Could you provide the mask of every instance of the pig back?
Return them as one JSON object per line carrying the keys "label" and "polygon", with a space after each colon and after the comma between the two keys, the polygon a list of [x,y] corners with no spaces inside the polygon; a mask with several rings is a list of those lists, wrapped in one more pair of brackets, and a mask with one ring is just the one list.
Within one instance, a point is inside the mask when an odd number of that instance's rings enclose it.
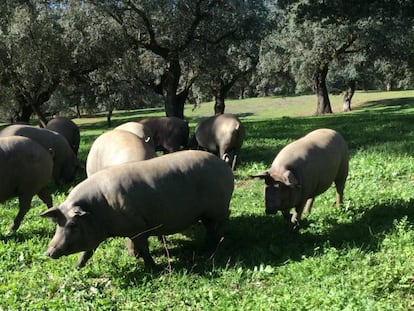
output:
{"label": "pig back", "polygon": [[154,144],[157,151],[163,151],[174,152],[179,150],[180,146],[187,148],[188,144],[189,129],[188,124],[185,120],[180,119],[176,117],[155,117],[153,118],[144,119],[138,122],[144,125],[149,129],[151,134],[151,138],[154,140]]}
{"label": "pig back", "polygon": [[280,176],[287,170],[292,171],[301,186],[301,191],[304,196],[308,197],[312,197],[326,191],[337,178],[346,178],[348,171],[348,147],[343,137],[336,131],[329,129],[318,129],[295,141],[283,148],[275,158],[269,171],[271,176]]}
{"label": "pig back", "polygon": [[244,137],[244,129],[239,119],[234,114],[223,114],[210,117],[200,122],[195,130],[195,134],[198,144],[202,147],[213,153],[217,153],[219,147],[224,146],[231,149],[238,149],[241,147]]}
{"label": "pig back", "polygon": [[87,157],[86,167],[87,175],[90,176],[98,171],[108,167],[134,161],[140,161],[155,157],[155,151],[152,145],[146,142],[131,132],[119,129],[114,129],[116,130],[109,131],[99,136],[92,145]]}
{"label": "pig back", "polygon": [[140,139],[144,140],[148,140],[151,136],[151,132],[149,128],[143,124],[136,122],[126,122],[116,127],[115,130],[124,130],[132,133],[139,137]]}
{"label": "pig back", "polygon": [[70,194],[68,200],[89,196],[91,187],[95,189],[96,196],[105,202],[100,206],[106,206],[107,213],[110,214],[111,224],[117,235],[129,236],[153,228],[159,228],[150,234],[169,234],[181,231],[200,219],[207,219],[217,221],[225,221],[229,215],[229,204],[234,186],[234,176],[228,165],[216,157],[202,151],[181,151],[145,161],[124,164],[103,170],[93,175],[82,183],[86,184]]}
{"label": "pig back", "polygon": [[80,142],[80,132],[78,127],[73,121],[68,118],[64,117],[55,117],[48,122],[46,128],[50,130],[54,131],[60,134],[67,140],[75,155],[77,156]]}
{"label": "pig back", "polygon": [[1,174],[0,183],[0,202],[12,197],[20,194],[33,195],[46,186],[51,178],[53,165],[53,161],[50,153],[36,142],[26,137],[13,136],[7,137],[0,137],[0,170]]}
{"label": "pig back", "polygon": [[66,139],[61,134],[47,129],[34,127],[33,126],[16,124],[7,127],[0,131],[0,137],[15,136],[13,135],[27,137],[35,141],[46,149],[52,151],[53,155],[53,176],[56,182],[61,181],[68,182],[73,180],[78,164],[77,158]]}

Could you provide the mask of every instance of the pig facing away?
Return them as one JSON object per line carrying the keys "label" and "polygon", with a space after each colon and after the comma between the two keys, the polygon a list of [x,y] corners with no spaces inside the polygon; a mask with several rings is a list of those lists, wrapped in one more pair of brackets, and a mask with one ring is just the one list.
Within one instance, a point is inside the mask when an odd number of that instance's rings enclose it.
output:
{"label": "pig facing away", "polygon": [[144,124],[149,130],[151,134],[150,136],[154,141],[156,151],[162,151],[165,153],[170,153],[178,151],[182,146],[185,150],[188,146],[189,130],[188,123],[184,120],[174,117],[158,117],[154,118],[142,119],[139,123]]}
{"label": "pig facing away", "polygon": [[245,135],[244,126],[236,116],[232,114],[222,114],[220,115],[212,116],[202,121],[197,125],[194,136],[192,139],[192,148],[197,147],[217,155],[223,160],[231,166],[233,170],[235,169],[238,155],[242,146]]}
{"label": "pig facing away", "polygon": [[[280,209],[285,219],[292,223],[294,230],[299,229],[299,223],[303,211],[310,212],[315,196],[324,192],[330,187],[332,183],[335,183],[337,195],[336,202],[338,206],[343,202],[343,192],[348,173],[348,148],[346,143],[342,136],[334,130],[328,129],[318,129],[311,132],[305,136],[285,146],[278,154],[272,163],[271,168],[263,173],[254,176],[265,180],[265,201],[266,213],[270,214],[274,214]],[[294,206],[296,213],[292,215],[288,212]]]}
{"label": "pig facing away", "polygon": [[181,151],[140,162],[133,162],[111,167],[98,172],[77,185],[62,204],[43,213],[42,216],[51,217],[57,222],[57,229],[47,251],[48,256],[55,258],[83,251],[78,261],[78,266],[82,267],[91,256],[100,243],[110,237],[128,237],[131,241],[134,255],[143,257],[146,266],[153,266],[154,262],[149,253],[147,237],[171,234],[180,232],[200,220],[206,228],[208,237],[217,243],[222,236],[222,228],[229,216],[229,204],[234,186],[234,178],[231,170],[223,161],[208,153],[201,151]]}
{"label": "pig facing away", "polygon": [[15,136],[20,136],[27,137],[32,139],[41,145],[47,150],[52,151],[53,161],[53,177],[56,183],[68,183],[74,180],[76,170],[79,166],[79,163],[68,142],[61,134],[44,128],[39,128],[27,125],[15,124],[5,127],[0,133],[0,137]]}
{"label": "pig facing away", "polygon": [[155,151],[152,145],[129,131],[115,129],[104,133],[97,138],[93,143],[88,154],[86,164],[86,171],[88,177],[100,170],[115,165],[136,161],[141,161],[155,157]]}
{"label": "pig facing away", "polygon": [[14,136],[8,137],[0,137],[0,170],[1,174],[0,183],[0,203],[17,196],[19,200],[19,211],[9,228],[8,234],[15,231],[19,228],[21,222],[30,207],[33,196],[37,194],[38,196],[49,208],[52,207],[52,199],[48,191],[47,186],[52,176],[53,161],[50,153],[44,148],[36,142],[26,137]]}
{"label": "pig facing away", "polygon": [[64,117],[55,117],[48,122],[46,128],[50,130],[54,131],[62,135],[68,142],[71,148],[75,155],[77,156],[80,142],[80,132],[78,127],[73,121],[68,118]]}
{"label": "pig facing away", "polygon": [[142,140],[146,141],[150,141],[151,139],[151,133],[149,129],[143,124],[136,122],[128,122],[121,124],[113,129],[118,130],[124,130],[132,133],[139,137]]}

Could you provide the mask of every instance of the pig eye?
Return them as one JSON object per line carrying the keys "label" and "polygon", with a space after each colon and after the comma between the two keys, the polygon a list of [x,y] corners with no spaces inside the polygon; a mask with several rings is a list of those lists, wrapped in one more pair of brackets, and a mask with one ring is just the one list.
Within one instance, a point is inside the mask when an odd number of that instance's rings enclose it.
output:
{"label": "pig eye", "polygon": [[78,223],[74,222],[75,221],[70,221],[67,225],[68,228],[70,229],[74,229],[78,228]]}

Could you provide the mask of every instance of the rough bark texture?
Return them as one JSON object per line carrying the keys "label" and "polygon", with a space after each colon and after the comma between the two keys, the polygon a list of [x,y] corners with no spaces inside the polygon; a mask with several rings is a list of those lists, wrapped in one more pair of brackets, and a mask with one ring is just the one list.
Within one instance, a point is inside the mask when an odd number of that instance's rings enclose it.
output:
{"label": "rough bark texture", "polygon": [[225,110],[225,97],[221,91],[217,91],[215,95],[215,102],[214,109],[215,115],[224,114]]}
{"label": "rough bark texture", "polygon": [[317,97],[317,109],[315,113],[316,115],[320,115],[328,113],[332,113],[332,109],[331,106],[328,92],[326,84],[326,78],[328,71],[328,65],[321,65],[315,72],[313,78],[313,84],[315,93]]}
{"label": "rough bark texture", "polygon": [[347,112],[351,111],[351,101],[354,94],[356,85],[356,81],[355,80],[351,80],[348,84],[348,88],[345,93],[344,95],[343,106],[343,112]]}

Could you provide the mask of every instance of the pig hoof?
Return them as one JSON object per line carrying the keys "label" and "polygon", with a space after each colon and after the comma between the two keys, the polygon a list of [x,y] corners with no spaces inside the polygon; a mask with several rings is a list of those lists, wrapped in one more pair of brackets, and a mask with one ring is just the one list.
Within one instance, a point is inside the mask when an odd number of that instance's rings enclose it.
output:
{"label": "pig hoof", "polygon": [[298,222],[294,224],[293,225],[292,230],[291,228],[292,233],[296,233],[295,234],[299,233],[300,226]]}

